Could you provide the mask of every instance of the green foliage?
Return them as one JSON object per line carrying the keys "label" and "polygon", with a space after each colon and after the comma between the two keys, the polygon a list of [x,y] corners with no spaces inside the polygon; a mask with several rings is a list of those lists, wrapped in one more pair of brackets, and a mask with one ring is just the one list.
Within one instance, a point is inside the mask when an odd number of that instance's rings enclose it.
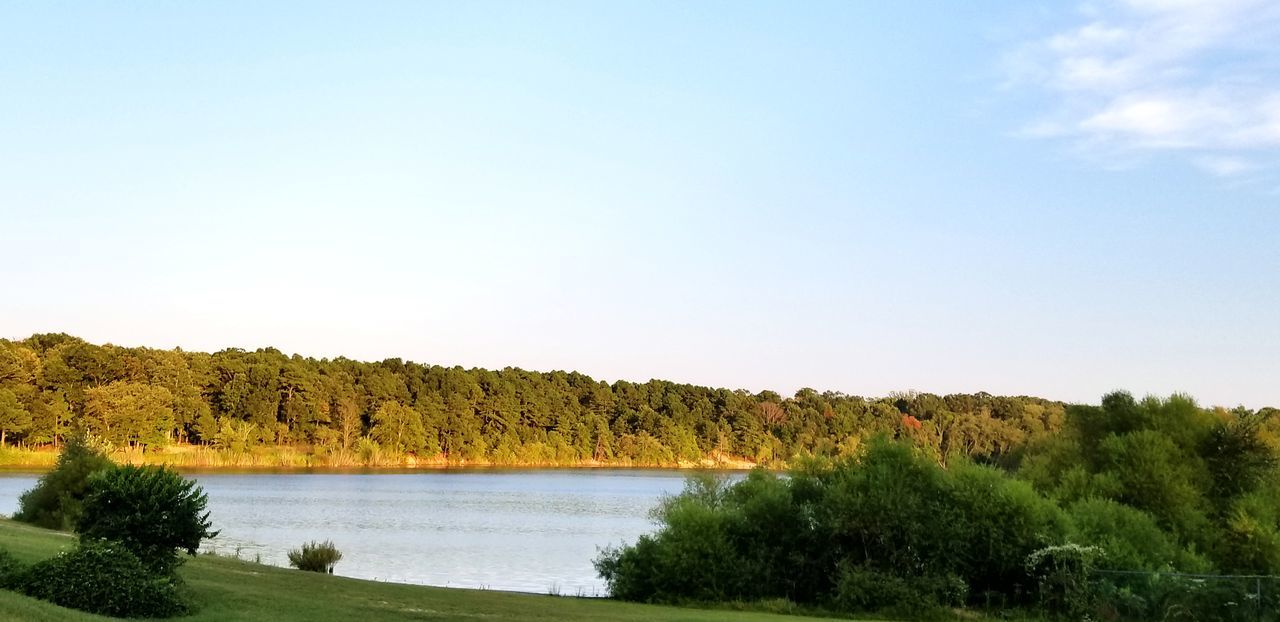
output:
{"label": "green foliage", "polygon": [[27,431],[32,423],[31,414],[13,391],[6,388],[0,388],[0,447],[3,447],[9,438]]}
{"label": "green foliage", "polygon": [[102,541],[86,540],[75,550],[38,563],[19,573],[12,583],[15,590],[30,596],[69,608],[116,617],[145,618],[171,617],[188,613],[189,607],[176,577],[157,574],[143,564],[133,552],[117,543]]}
{"label": "green foliage", "polygon": [[1189,620],[1208,622],[1273,622],[1280,618],[1280,580],[1249,577],[1230,577],[1152,573],[1117,575],[1105,573],[1095,581],[1090,597],[1093,616],[1101,619],[1158,621]]}
{"label": "green foliage", "polygon": [[[1020,481],[1001,469],[952,457],[944,468],[932,445],[879,438],[860,444],[852,457],[798,459],[787,478],[758,470],[733,486],[708,478],[692,478],[681,495],[664,502],[655,514],[661,529],[630,546],[605,550],[595,564],[617,598],[654,602],[783,600],[801,605],[915,616],[962,603],[1032,606],[1076,618],[1118,611],[1143,611],[1152,602],[1174,602],[1199,616],[1221,595],[1207,588],[1186,589],[1184,594],[1139,592],[1098,579],[1099,567],[1126,571],[1241,572],[1269,574],[1280,573],[1280,481],[1270,443],[1247,411],[1209,413],[1183,397],[1136,400],[1124,393],[1104,397],[1103,406],[1069,409],[1063,438],[1037,441],[1021,455]],[[901,398],[902,406],[927,418],[932,401]],[[1245,472],[1229,474],[1228,457],[1233,455]],[[913,434],[931,432],[927,421],[910,425]]]}
{"label": "green foliage", "polygon": [[16,585],[22,574],[26,569],[7,549],[0,549],[0,588],[5,589],[13,589]]}
{"label": "green foliage", "polygon": [[1200,452],[1203,456],[1211,479],[1210,498],[1219,501],[1235,498],[1257,489],[1275,470],[1280,457],[1262,436],[1263,429],[1272,417],[1271,413],[1253,413],[1243,409],[1236,409],[1228,419],[1218,422],[1201,442]]}
{"label": "green foliage", "polygon": [[[642,536],[633,547],[606,549],[595,561],[596,570],[610,583],[611,594],[619,598],[644,601],[727,600],[750,596],[742,589],[751,578],[747,576],[735,550],[729,544],[731,526],[727,516],[719,510],[726,489],[719,480],[705,476],[691,478],[682,495],[666,499],[654,513],[668,527],[660,537]],[[684,583],[691,574],[700,579],[692,584]]]}
{"label": "green foliage", "polygon": [[413,409],[398,402],[391,401],[383,404],[373,414],[371,420],[372,424],[371,435],[381,446],[399,452],[420,452],[426,444],[425,433],[421,415]]}
{"label": "green foliage", "polygon": [[1065,544],[1045,547],[1029,554],[1025,561],[1027,571],[1035,581],[1039,603],[1044,610],[1076,619],[1087,618],[1094,605],[1091,574],[1104,551],[1098,547],[1073,544]]}
{"label": "green foliage", "polygon": [[1269,436],[1270,411],[1200,409],[1186,396],[1137,400],[1125,392],[1104,396],[1101,407],[1077,406],[1068,409],[1061,438],[1040,440],[1028,447],[1018,473],[1040,491],[1069,506],[1083,542],[1095,543],[1107,549],[1106,563],[1113,567],[1252,574],[1280,574],[1280,503],[1277,446]]}
{"label": "green foliage", "polygon": [[918,619],[945,608],[964,605],[968,596],[968,587],[964,580],[956,576],[907,578],[887,573],[870,570],[861,566],[850,566],[841,570],[834,590],[832,602],[838,609],[848,611],[871,612]]}
{"label": "green foliage", "polygon": [[162,467],[125,465],[102,471],[91,478],[76,527],[82,542],[100,539],[118,542],[131,551],[152,571],[161,574],[170,573],[180,562],[179,551],[194,555],[203,539],[215,537],[206,511],[207,497],[195,482],[184,478],[174,471]]}
{"label": "green foliage", "polygon": [[1280,565],[1280,478],[1275,478],[1273,482],[1233,501],[1223,518],[1225,524],[1215,544],[1214,551],[1216,559],[1232,559],[1232,567],[1237,572],[1256,574],[1275,574]]}
{"label": "green foliage", "polygon": [[1161,529],[1152,515],[1109,499],[1087,499],[1070,505],[1067,509],[1074,527],[1072,539],[1082,544],[1096,546],[1102,553],[1099,563],[1106,568],[1132,570],[1164,570],[1179,568],[1185,571],[1201,571],[1207,569],[1207,562],[1182,549],[1171,534]]}
{"label": "green foliage", "polygon": [[59,456],[55,467],[41,477],[32,489],[23,493],[19,499],[19,508],[13,517],[17,520],[52,529],[66,530],[74,526],[81,513],[83,500],[87,492],[88,481],[94,474],[113,467],[112,463],[95,444],[93,439],[82,432],[71,437]]}
{"label": "green foliage", "polygon": [[[578,373],[448,368],[398,360],[364,363],[342,358],[320,360],[286,355],[270,347],[250,352],[230,349],[210,354],[90,344],[66,335],[35,335],[21,342],[0,341],[0,390],[13,393],[13,401],[0,395],[0,419],[0,442],[12,437],[24,443],[55,444],[70,427],[87,427],[119,447],[149,449],[175,441],[209,443],[238,457],[262,442],[294,446],[342,461],[351,459],[353,446],[365,435],[377,442],[376,464],[437,456],[454,463],[484,461],[509,464],[571,464],[594,461],[641,465],[672,465],[737,458],[777,465],[803,455],[852,455],[860,440],[882,433],[910,440],[941,461],[964,455],[980,462],[1003,463],[1014,460],[1025,443],[1053,434],[1063,421],[1064,404],[1027,397],[913,394],[874,399],[803,389],[788,399],[768,391],[758,394],[662,381],[602,383]],[[29,413],[30,425],[20,420],[6,428],[4,412]],[[904,414],[921,428],[904,428]]]}
{"label": "green foliage", "polygon": [[121,381],[85,390],[84,412],[86,425],[107,441],[121,445],[152,446],[162,446],[168,442],[170,433],[174,426],[173,404],[174,398],[171,392],[163,386]]}
{"label": "green foliage", "polygon": [[335,564],[343,558],[342,554],[331,541],[320,542],[314,541],[302,545],[299,549],[290,550],[287,554],[290,565],[300,570],[332,574]]}
{"label": "green foliage", "polygon": [[962,546],[961,558],[951,572],[964,576],[976,593],[1004,590],[1007,585],[1020,582],[1025,575],[1023,565],[1027,552],[1047,545],[1064,541],[1070,529],[1068,517],[1057,505],[1037,493],[1030,485],[1013,479],[1003,472],[991,467],[960,464],[950,470],[951,483],[947,498],[956,505],[960,518],[948,531]]}
{"label": "green foliage", "polygon": [[214,444],[223,449],[236,454],[242,454],[246,452],[257,442],[258,436],[257,426],[253,423],[226,418],[221,421],[212,437]]}
{"label": "green foliage", "polygon": [[1187,454],[1179,448],[1171,437],[1156,430],[1139,430],[1122,435],[1108,435],[1098,444],[1096,455],[1103,468],[1119,481],[1121,492],[1118,500],[1152,514],[1163,527],[1188,535],[1195,533],[1207,520],[1207,504],[1203,492],[1208,486],[1208,474],[1199,460],[1187,460]]}
{"label": "green foliage", "polygon": [[987,466],[959,465],[948,471],[909,445],[876,439],[854,459],[805,461],[786,478],[758,471],[731,487],[708,479],[693,479],[681,495],[665,502],[656,514],[662,529],[628,547],[606,550],[595,563],[616,598],[661,602],[785,599],[803,604],[878,611],[895,602],[911,611],[961,603],[974,589],[1016,597],[1014,585],[1031,585],[1024,561],[1035,550],[1064,538],[1070,529],[1064,512],[1029,486]]}

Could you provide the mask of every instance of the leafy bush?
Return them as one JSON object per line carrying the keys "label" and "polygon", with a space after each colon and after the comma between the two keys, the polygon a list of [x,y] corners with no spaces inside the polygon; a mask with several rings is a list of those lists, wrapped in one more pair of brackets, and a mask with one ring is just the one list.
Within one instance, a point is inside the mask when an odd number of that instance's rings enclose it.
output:
{"label": "leafy bush", "polygon": [[194,556],[202,539],[215,537],[206,511],[207,497],[195,483],[164,467],[125,465],[102,472],[91,478],[77,527],[82,541],[102,539],[118,542],[131,551],[152,571],[161,574],[168,574],[180,563],[179,550]]}
{"label": "leafy bush", "polygon": [[24,570],[24,567],[8,550],[0,549],[0,588],[8,589],[13,587],[17,579]]}
{"label": "leafy bush", "polygon": [[116,543],[89,540],[82,541],[77,549],[38,563],[18,575],[12,586],[21,593],[62,606],[93,613],[119,617],[169,617],[188,613],[189,607],[176,577],[160,575],[152,572],[128,549]]}
{"label": "leafy bush", "polygon": [[1071,504],[1067,510],[1072,520],[1075,541],[1099,547],[1102,552],[1099,564],[1106,568],[1132,570],[1162,570],[1176,567],[1188,571],[1206,570],[1207,562],[1182,549],[1167,532],[1161,530],[1154,517],[1137,509],[1110,500],[1088,499]]}
{"label": "leafy bush", "polygon": [[1193,620],[1201,622],[1273,622],[1280,618],[1280,591],[1275,581],[1246,577],[1224,577],[1152,573],[1148,574],[1103,574],[1094,587],[1093,596],[1096,617],[1103,619],[1164,621],[1169,620]]}
{"label": "leafy bush", "polygon": [[1034,550],[1066,538],[1069,524],[1063,511],[1028,486],[992,468],[961,464],[948,471],[914,448],[880,439],[869,443],[856,458],[806,463],[785,478],[758,470],[733,487],[694,479],[681,495],[664,503],[655,516],[663,527],[655,534],[641,537],[633,546],[606,550],[595,562],[614,597],[631,600],[668,602],[785,599],[804,605],[831,606],[850,611],[917,611],[962,604],[969,598],[970,585],[985,594],[995,592],[1017,599],[1032,582],[1024,563]]}
{"label": "leafy bush", "polygon": [[931,577],[903,577],[868,569],[862,566],[851,566],[841,570],[832,598],[832,604],[840,610],[876,612],[908,617],[918,618],[936,610],[965,604],[968,594],[968,587],[963,580],[955,576]]}
{"label": "leafy bush", "polygon": [[74,526],[80,515],[83,499],[87,491],[88,480],[95,474],[113,466],[109,458],[97,448],[90,437],[81,431],[69,438],[57,461],[55,468],[42,476],[34,487],[20,496],[18,511],[14,514],[13,519],[51,529],[68,530]]}
{"label": "leafy bush", "polygon": [[[888,574],[882,573],[859,566],[846,569],[840,575],[834,595],[834,603],[841,609],[852,611],[861,611],[876,612],[907,603],[914,603],[917,597],[911,586],[906,579]],[[932,602],[916,603],[922,607],[933,606]]]}
{"label": "leafy bush", "polygon": [[[622,599],[652,602],[709,601],[780,599],[791,601],[815,601],[814,595],[823,592],[830,581],[818,573],[806,574],[815,564],[805,564],[805,554],[796,551],[810,551],[811,533],[785,480],[765,470],[753,471],[746,480],[729,488],[724,481],[708,476],[692,476],[681,495],[664,500],[653,516],[666,527],[656,536],[643,536],[631,547],[605,549],[595,562],[596,569],[609,585],[611,594]],[[816,550],[809,559],[818,560]]]}
{"label": "leafy bush", "polygon": [[290,565],[304,571],[327,573],[331,574],[336,563],[342,559],[342,554],[331,541],[320,542],[314,541],[302,545],[301,549],[293,549],[287,553]]}
{"label": "leafy bush", "polygon": [[1048,611],[1075,617],[1086,617],[1093,605],[1094,590],[1091,584],[1091,574],[1103,552],[1099,547],[1066,544],[1046,547],[1029,554],[1026,559],[1027,572],[1035,579],[1041,607]]}
{"label": "leafy bush", "polygon": [[1041,496],[1027,483],[1012,479],[1002,472],[990,467],[960,464],[950,468],[948,500],[955,505],[958,521],[945,527],[945,532],[962,546],[960,556],[935,573],[940,576],[955,574],[964,576],[975,592],[1010,591],[1011,585],[1026,584],[1025,560],[1028,554],[1045,546],[1065,541],[1070,530],[1069,518],[1056,504]]}

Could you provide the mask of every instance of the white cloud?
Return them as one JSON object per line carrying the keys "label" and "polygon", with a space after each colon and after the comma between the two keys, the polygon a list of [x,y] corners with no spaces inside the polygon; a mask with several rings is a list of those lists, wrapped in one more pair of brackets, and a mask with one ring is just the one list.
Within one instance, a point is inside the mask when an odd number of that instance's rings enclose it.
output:
{"label": "white cloud", "polygon": [[1006,60],[1012,84],[1031,85],[1048,95],[1051,103],[1041,118],[1028,120],[1019,136],[1073,141],[1075,147],[1097,153],[1131,155],[1154,151],[1185,153],[1188,161],[1213,175],[1230,176],[1257,170],[1256,162],[1280,148],[1280,44],[1280,3],[1261,0],[1112,0],[1081,7],[1082,22],[1027,43]]}
{"label": "white cloud", "polygon": [[1193,163],[1202,170],[1217,177],[1234,177],[1258,170],[1259,165],[1252,161],[1240,157],[1230,156],[1201,156],[1194,159]]}

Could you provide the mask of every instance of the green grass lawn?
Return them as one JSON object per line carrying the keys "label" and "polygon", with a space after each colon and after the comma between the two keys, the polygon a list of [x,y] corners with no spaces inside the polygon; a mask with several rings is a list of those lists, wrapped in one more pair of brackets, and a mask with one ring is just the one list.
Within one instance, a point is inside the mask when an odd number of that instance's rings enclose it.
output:
{"label": "green grass lawn", "polygon": [[[232,559],[203,555],[189,560],[180,571],[195,595],[198,611],[184,621],[354,621],[367,622],[412,620],[505,621],[639,621],[705,622],[722,620],[772,622],[792,622],[818,619],[762,613],[652,606],[605,600],[405,585],[352,579],[260,565]],[[28,564],[74,546],[74,537],[0,518],[0,545]],[[0,621],[52,622],[109,619],[63,608],[0,589]]]}

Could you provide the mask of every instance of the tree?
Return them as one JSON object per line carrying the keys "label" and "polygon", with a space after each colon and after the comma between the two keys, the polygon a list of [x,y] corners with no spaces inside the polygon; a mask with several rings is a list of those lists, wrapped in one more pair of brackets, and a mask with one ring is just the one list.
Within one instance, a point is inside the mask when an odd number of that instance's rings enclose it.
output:
{"label": "tree", "polygon": [[86,434],[80,432],[71,436],[59,456],[55,468],[43,475],[32,489],[22,494],[19,500],[19,508],[13,519],[52,529],[70,529],[78,520],[91,476],[112,466],[112,462],[100,450]]}
{"label": "tree", "polygon": [[76,527],[82,543],[99,539],[119,542],[135,554],[153,572],[168,575],[181,562],[180,551],[195,555],[202,540],[216,536],[217,532],[210,529],[209,514],[206,510],[207,497],[196,483],[165,467],[124,465],[100,472],[89,480],[88,489]]}
{"label": "tree", "polygon": [[222,420],[212,439],[215,445],[224,450],[239,454],[245,453],[256,441],[258,437],[256,426],[252,423],[227,418]]}
{"label": "tree", "polygon": [[32,423],[26,439],[28,443],[60,445],[62,439],[67,435],[72,417],[70,406],[60,392],[43,392],[31,405]]}
{"label": "tree", "polygon": [[398,402],[390,401],[381,405],[371,418],[372,426],[371,435],[379,444],[394,451],[420,451],[425,444],[425,434],[421,416],[417,411]]}
{"label": "tree", "polygon": [[172,393],[166,388],[131,382],[114,382],[105,386],[88,389],[85,393],[85,413],[91,428],[105,439],[113,443],[148,446],[157,446],[165,444],[174,425]]}
{"label": "tree", "polygon": [[344,373],[326,378],[330,397],[330,421],[336,424],[339,439],[343,450],[349,449],[351,445],[361,434],[363,424],[359,407],[355,393],[354,380],[349,374]]}
{"label": "tree", "polygon": [[8,436],[12,434],[20,434],[28,430],[31,424],[31,415],[12,390],[6,389],[0,389],[0,447],[4,447]]}

